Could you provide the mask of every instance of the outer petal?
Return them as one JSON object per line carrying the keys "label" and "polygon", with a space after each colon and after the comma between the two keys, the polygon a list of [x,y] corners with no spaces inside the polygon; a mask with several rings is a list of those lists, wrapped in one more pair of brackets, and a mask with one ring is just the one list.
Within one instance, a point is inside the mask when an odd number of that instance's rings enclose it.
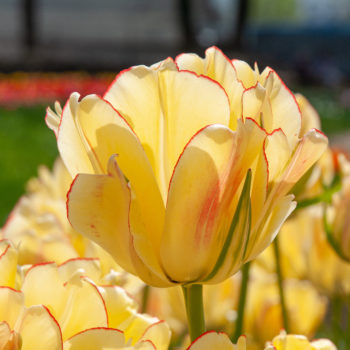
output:
{"label": "outer petal", "polygon": [[169,346],[171,336],[171,332],[169,327],[167,323],[164,321],[160,321],[158,322],[153,324],[148,327],[144,333],[142,337],[142,339],[146,340],[150,340],[157,350],[167,350]]}
{"label": "outer petal", "polygon": [[270,70],[265,82],[265,86],[268,97],[268,101],[266,101],[263,113],[263,126],[269,133],[276,129],[281,128],[287,137],[291,148],[293,150],[298,141],[301,127],[301,112],[294,96],[291,92],[285,85],[277,73],[272,70]]}
{"label": "outer petal", "polygon": [[100,266],[98,258],[77,258],[75,259],[71,259],[61,264],[58,268],[59,273],[60,277],[63,281],[67,281],[75,274],[79,271],[81,275],[89,278],[94,281],[99,281],[101,277],[101,273]]}
{"label": "outer petal", "polygon": [[308,131],[314,128],[317,129],[321,129],[321,124],[319,116],[317,112],[307,99],[302,95],[300,94],[296,94],[295,96],[298,104],[300,108],[302,115],[302,120],[300,133],[300,137],[304,136]]}
{"label": "outer petal", "polygon": [[73,93],[67,102],[62,112],[61,122],[57,134],[57,142],[59,151],[66,166],[72,177],[75,177],[76,173],[83,172],[92,173],[94,170],[88,155],[90,153],[87,145],[83,143],[75,122],[74,117],[78,104],[79,94]]}
{"label": "outer petal", "polygon": [[121,330],[125,330],[127,326],[131,323],[137,310],[137,304],[131,297],[127,295],[126,291],[120,287],[116,286],[106,286],[102,287],[98,287],[105,302],[108,315],[109,327],[113,328],[117,328]]}
{"label": "outer petal", "polygon": [[24,305],[24,296],[22,292],[6,287],[0,287],[0,322],[6,321],[12,330],[16,321],[19,316]]}
{"label": "outer petal", "polygon": [[36,305],[26,309],[19,323],[15,326],[15,330],[21,335],[22,341],[22,346],[21,350],[46,350],[50,349],[55,350],[62,350],[63,348],[61,331],[57,322],[48,310],[43,306]]}
{"label": "outer petal", "polygon": [[[194,341],[187,350],[214,350],[212,349],[221,350],[235,350],[236,348],[234,344],[233,345],[228,336],[224,333],[219,333],[212,331],[210,331],[203,334]],[[245,350],[245,344],[242,344],[242,340],[238,341],[241,343],[236,350]]]}
{"label": "outer petal", "polygon": [[72,278],[66,285],[66,299],[65,297],[66,307],[64,312],[58,319],[62,329],[63,338],[66,339],[83,330],[94,327],[108,327],[108,316],[104,300],[98,289],[98,287],[90,281],[77,275]]}
{"label": "outer petal", "polygon": [[13,247],[9,241],[5,240],[1,240],[0,243],[0,286],[15,287],[16,272],[17,268],[18,254],[17,250]]}
{"label": "outer petal", "polygon": [[158,68],[154,69],[143,66],[134,67],[118,76],[104,97],[108,101],[123,115],[134,128],[135,133],[139,136],[154,170],[164,200],[165,200],[169,181],[174,167],[181,152],[191,136],[203,127],[209,124],[218,123],[229,125],[229,105],[224,90],[217,84],[204,77],[199,77],[189,72],[178,72],[175,65],[168,60],[161,63]]}
{"label": "outer petal", "polygon": [[133,264],[130,258],[131,238],[129,227],[130,191],[122,174],[115,160],[112,157],[109,163],[109,175],[99,175],[81,174],[77,176],[68,195],[68,217],[74,229],[90,238],[100,245],[110,253],[124,269],[130,272],[134,272]]}
{"label": "outer petal", "polygon": [[[225,240],[238,201],[240,190],[246,175],[248,168],[252,166],[261,148],[265,134],[252,120],[247,120],[244,124],[239,121],[237,134],[232,132],[223,126],[215,125],[205,128],[194,137],[184,150],[175,170],[170,187],[166,215],[165,229],[161,252],[162,261],[168,275],[175,281],[188,282],[198,281],[209,273],[217,260]],[[206,169],[206,176],[203,176],[203,169]],[[185,203],[182,198],[186,198]]]}
{"label": "outer petal", "polygon": [[181,54],[176,58],[176,62],[180,69],[193,71],[197,74],[205,75],[218,82],[225,90],[229,98],[230,104],[230,123],[229,125],[231,129],[235,130],[237,126],[237,120],[241,115],[242,110],[241,103],[241,98],[244,88],[241,82],[237,79],[237,75],[232,63],[222,52],[222,51],[215,47],[212,47],[206,50],[204,59],[194,54]]}

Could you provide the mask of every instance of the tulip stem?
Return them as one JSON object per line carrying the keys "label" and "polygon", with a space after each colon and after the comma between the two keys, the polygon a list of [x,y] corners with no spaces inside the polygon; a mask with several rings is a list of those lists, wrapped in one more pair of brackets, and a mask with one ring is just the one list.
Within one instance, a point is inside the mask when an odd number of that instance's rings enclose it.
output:
{"label": "tulip stem", "polygon": [[232,340],[235,344],[237,342],[238,338],[242,335],[244,318],[244,312],[246,301],[248,287],[249,275],[250,266],[250,262],[249,262],[245,264],[244,264],[241,270],[242,274],[242,277],[240,289],[239,299],[236,324],[234,334]]}
{"label": "tulip stem", "polygon": [[187,317],[188,321],[188,325],[190,336],[192,342],[205,332],[205,323],[203,301],[203,286],[199,284],[194,284],[190,285],[183,285],[182,287],[185,301]]}
{"label": "tulip stem", "polygon": [[283,286],[283,278],[281,266],[280,251],[278,237],[277,235],[273,243],[275,259],[276,267],[277,280],[279,292],[281,307],[282,311],[283,325],[286,332],[289,333],[289,327],[288,314],[286,306],[285,297]]}
{"label": "tulip stem", "polygon": [[143,290],[142,297],[141,311],[142,313],[146,313],[147,312],[148,304],[149,297],[150,287],[149,285],[145,285]]}

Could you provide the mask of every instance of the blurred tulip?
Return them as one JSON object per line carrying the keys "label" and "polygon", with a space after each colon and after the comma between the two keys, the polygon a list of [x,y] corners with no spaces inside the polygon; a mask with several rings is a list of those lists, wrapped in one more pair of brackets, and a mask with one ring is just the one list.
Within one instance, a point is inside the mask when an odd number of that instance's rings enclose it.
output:
{"label": "blurred tulip", "polygon": [[231,342],[228,336],[224,333],[219,333],[212,331],[210,331],[205,333],[198,338],[189,346],[187,350],[210,350],[214,349],[219,350],[246,350],[246,342],[244,336],[240,337],[236,345]]}
{"label": "blurred tulip", "polygon": [[69,194],[68,205],[69,218],[74,228],[94,240],[107,250],[124,269],[139,276],[148,284],[164,287],[176,284],[217,283],[232,275],[246,262],[254,258],[271,243],[283,222],[295,206],[289,191],[326,149],[327,139],[316,130],[309,131],[299,140],[301,124],[300,112],[295,98],[272,69],[266,69],[261,75],[240,61],[230,62],[217,48],[207,50],[207,57],[200,61],[205,70],[198,77],[196,69],[183,65],[186,54],[177,58],[176,64],[170,58],[152,67],[139,66],[128,69],[119,74],[103,98],[92,95],[79,100],[79,95],[73,94],[60,115],[49,125],[57,135],[58,148],[69,172],[76,177]]}
{"label": "blurred tulip", "polygon": [[328,339],[320,339],[310,342],[308,340],[305,336],[301,335],[288,335],[283,332],[281,334],[273,339],[271,343],[266,346],[265,350],[337,350],[336,346]]}

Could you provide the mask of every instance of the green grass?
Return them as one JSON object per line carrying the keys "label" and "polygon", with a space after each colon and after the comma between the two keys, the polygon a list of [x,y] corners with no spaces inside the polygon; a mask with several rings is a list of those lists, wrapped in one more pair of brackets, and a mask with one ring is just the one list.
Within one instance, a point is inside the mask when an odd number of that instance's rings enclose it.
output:
{"label": "green grass", "polygon": [[36,176],[38,166],[41,164],[52,165],[57,155],[56,141],[53,132],[48,129],[44,121],[45,111],[45,106],[36,106],[34,107],[20,108],[13,110],[0,109],[0,191],[1,195],[0,208],[0,224],[3,224],[6,218],[18,199],[23,193],[25,188],[25,184],[30,177]]}
{"label": "green grass", "polygon": [[[53,132],[47,128],[44,121],[45,111],[45,106],[36,106],[32,107],[22,107],[14,110],[0,109],[0,186],[1,199],[0,204],[0,226],[4,223],[9,213],[19,198],[24,192],[25,184],[30,177],[36,176],[38,166],[41,164],[52,166],[53,162],[57,155],[56,141]],[[302,88],[298,87],[293,91],[298,91],[304,94],[316,108],[321,116],[323,129],[326,134],[330,135],[350,128],[350,110],[340,106],[337,102],[337,93],[332,91],[312,88]]]}

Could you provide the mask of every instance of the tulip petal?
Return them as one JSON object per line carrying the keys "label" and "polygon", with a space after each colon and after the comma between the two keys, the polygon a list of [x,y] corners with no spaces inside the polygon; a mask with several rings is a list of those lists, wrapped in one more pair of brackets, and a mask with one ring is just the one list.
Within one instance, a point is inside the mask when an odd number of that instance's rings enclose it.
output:
{"label": "tulip petal", "polygon": [[120,287],[116,286],[103,286],[105,287],[98,287],[105,302],[107,311],[108,313],[109,327],[113,328],[117,328],[124,331],[127,326],[132,322],[133,317],[137,310],[137,304],[131,297],[127,295],[126,291]]}
{"label": "tulip petal", "polygon": [[88,155],[89,150],[83,142],[76,127],[75,119],[75,115],[78,103],[79,94],[73,93],[63,109],[60,123],[57,134],[57,145],[63,161],[67,168],[73,178],[80,172],[87,173],[93,173],[94,171],[91,161]]}
{"label": "tulip petal", "polygon": [[194,54],[182,54],[176,57],[176,62],[179,68],[179,69],[192,71],[199,75],[205,75],[219,83],[225,90],[229,98],[231,114],[229,127],[233,130],[235,130],[237,126],[237,119],[241,117],[241,98],[244,88],[241,82],[237,79],[237,75],[232,63],[222,52],[222,51],[215,47],[212,47],[206,50],[204,59]]}
{"label": "tulip petal", "polygon": [[62,328],[63,339],[67,339],[77,333],[89,328],[98,327],[108,327],[108,316],[104,300],[97,286],[91,281],[78,275],[71,278],[65,285],[66,291],[66,297],[65,299],[66,305],[64,313],[57,318]]}
{"label": "tulip petal", "polygon": [[[239,270],[242,264],[249,240],[249,238],[251,227],[251,203],[250,199],[251,177],[251,171],[249,168],[246,178],[235,213],[232,220],[226,239],[216,263],[213,269],[206,278],[206,280],[210,280],[215,284],[216,280],[221,281],[225,279],[225,277],[230,275]],[[229,256],[235,257],[232,264],[232,259],[227,258]]]}
{"label": "tulip petal", "polygon": [[126,341],[130,341],[131,339],[131,344],[134,345],[141,340],[145,340],[142,337],[143,335],[149,327],[149,326],[158,322],[159,320],[146,314],[139,314],[137,313],[132,321],[124,331]]}
{"label": "tulip petal", "polygon": [[[162,275],[157,259],[164,219],[164,205],[150,164],[139,140],[124,119],[114,110],[110,104],[96,96],[88,96],[81,101],[77,114],[79,124],[86,139],[104,171],[105,165],[109,164],[110,172],[120,167],[119,173],[120,177],[126,176],[131,185],[132,199],[130,210],[130,218],[131,230],[134,234],[134,244],[137,252],[147,266]],[[125,221],[126,202],[123,200],[124,208],[120,215],[121,220],[115,216],[114,211],[106,210],[113,200],[112,196],[117,195],[116,188],[113,193],[109,195],[109,204],[104,200],[97,201],[95,207],[100,203],[105,205],[106,214],[111,213],[112,217],[107,222],[114,218],[113,225],[108,228],[114,227],[114,233],[118,232],[117,225],[119,219],[124,227]],[[129,254],[125,246],[111,243],[103,247],[119,260],[125,260]],[[114,154],[118,154],[118,165],[108,159]],[[78,232],[84,233],[91,231],[88,226]],[[104,186],[96,184],[97,195]],[[107,184],[104,191],[112,191]],[[76,192],[83,191],[84,183]],[[98,225],[100,226],[106,220],[106,216]],[[118,252],[111,252],[117,245]],[[85,195],[90,197],[93,193],[89,192]],[[99,181],[105,181],[102,176]],[[114,182],[107,179],[108,183]],[[77,207],[81,206],[77,201]],[[92,211],[96,210],[91,206]],[[98,238],[93,239],[98,242]],[[95,199],[91,198],[90,202]]]}
{"label": "tulip petal", "polygon": [[156,70],[143,66],[134,67],[118,76],[104,97],[108,101],[119,111],[133,127],[135,133],[139,136],[154,170],[164,201],[165,201],[171,175],[178,158],[189,139],[200,129],[209,124],[218,123],[229,125],[229,103],[225,92],[218,84],[203,76],[197,76],[189,71],[178,72],[175,64],[165,61]]}
{"label": "tulip petal", "polygon": [[88,277],[94,281],[99,281],[101,277],[101,273],[99,261],[97,258],[74,258],[76,259],[71,259],[59,265],[58,269],[60,277],[63,281],[67,281],[75,274],[79,271],[82,276]]}
{"label": "tulip petal", "polygon": [[171,336],[171,332],[169,327],[167,323],[164,321],[160,321],[158,322],[153,324],[148,327],[144,333],[142,337],[142,339],[146,340],[150,340],[157,350],[167,350],[169,346]]}
{"label": "tulip petal", "polygon": [[[230,340],[228,336],[224,333],[218,333],[214,331],[210,331],[203,334],[199,337],[189,346],[187,350],[210,350],[214,349],[219,350],[235,350],[235,347]],[[246,349],[238,346],[238,350],[244,350]]]}
{"label": "tulip petal", "polygon": [[266,92],[269,97],[269,103],[265,103],[265,108],[263,112],[263,126],[269,133],[276,129],[281,128],[287,137],[291,149],[294,149],[299,139],[299,135],[301,127],[301,113],[297,102],[294,95],[292,93],[285,85],[279,76],[273,70],[269,70],[265,83]]}
{"label": "tulip petal", "polygon": [[47,263],[35,265],[28,270],[25,276],[22,286],[22,291],[25,295],[25,305],[29,307],[29,306],[41,304],[48,306],[56,318],[64,312],[66,300],[65,302],[66,291],[61,280],[55,263]]}
{"label": "tulip petal", "polygon": [[95,328],[91,329],[88,329],[76,334],[64,342],[64,350],[102,350],[107,349],[114,350],[121,349],[126,347],[125,340],[123,332],[116,329],[106,328]]}
{"label": "tulip petal", "polygon": [[123,268],[132,273],[134,272],[132,261],[130,260],[131,238],[129,230],[130,191],[122,174],[114,158],[111,158],[109,165],[109,175],[79,174],[75,179],[68,194],[68,217],[70,222],[75,230],[83,234],[100,245],[119,261],[118,262]]}
{"label": "tulip petal", "polygon": [[[164,268],[171,279],[180,281],[193,282],[208,275],[210,267],[215,265],[226,238],[227,233],[238,202],[240,190],[247,171],[256,160],[265,137],[264,131],[259,128],[254,121],[247,119],[244,123],[239,121],[236,134],[222,125],[215,125],[205,128],[196,135],[186,147],[175,169],[170,187],[166,213],[165,229],[162,243],[161,256]],[[203,169],[206,169],[206,173],[203,177]],[[191,266],[190,274],[187,266]],[[178,256],[182,257],[180,262]]]}
{"label": "tulip petal", "polygon": [[6,240],[1,240],[0,243],[0,286],[15,287],[16,272],[17,270],[18,253],[16,249],[12,246],[10,242]]}
{"label": "tulip petal", "polygon": [[24,296],[22,292],[6,287],[0,287],[0,320],[7,322],[12,330],[19,315],[24,305]]}
{"label": "tulip petal", "polygon": [[15,329],[21,335],[22,341],[22,350],[52,350],[62,350],[63,348],[61,331],[57,322],[48,310],[44,306],[36,305],[26,309],[21,320],[19,325],[16,325]]}

